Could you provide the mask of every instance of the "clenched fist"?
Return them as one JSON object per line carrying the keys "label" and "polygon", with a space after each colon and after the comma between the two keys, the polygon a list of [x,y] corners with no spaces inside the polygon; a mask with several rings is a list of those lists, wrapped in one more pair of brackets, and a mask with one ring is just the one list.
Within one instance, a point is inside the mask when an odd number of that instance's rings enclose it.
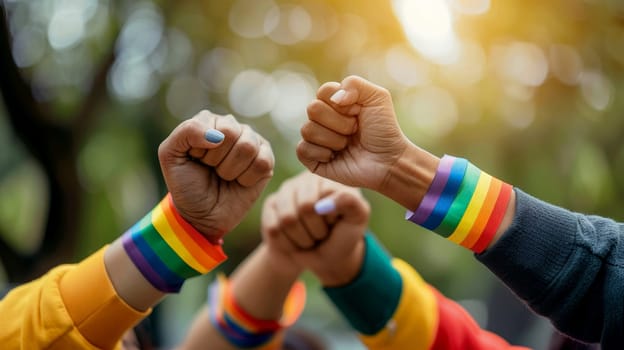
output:
{"label": "clenched fist", "polygon": [[164,178],[176,208],[184,218],[214,243],[241,222],[273,175],[274,157],[269,143],[247,125],[241,124],[232,116],[220,116],[207,111],[203,111],[192,118],[181,123],[160,145],[158,155]]}

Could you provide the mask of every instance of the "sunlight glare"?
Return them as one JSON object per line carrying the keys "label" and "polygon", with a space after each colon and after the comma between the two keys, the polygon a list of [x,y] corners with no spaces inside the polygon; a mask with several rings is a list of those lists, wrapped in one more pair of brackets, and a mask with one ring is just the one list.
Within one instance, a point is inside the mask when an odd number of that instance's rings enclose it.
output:
{"label": "sunlight glare", "polygon": [[444,64],[453,63],[458,57],[458,41],[453,28],[451,12],[447,1],[415,0],[394,0],[393,3],[394,10],[400,22],[411,45],[425,57],[437,63]]}

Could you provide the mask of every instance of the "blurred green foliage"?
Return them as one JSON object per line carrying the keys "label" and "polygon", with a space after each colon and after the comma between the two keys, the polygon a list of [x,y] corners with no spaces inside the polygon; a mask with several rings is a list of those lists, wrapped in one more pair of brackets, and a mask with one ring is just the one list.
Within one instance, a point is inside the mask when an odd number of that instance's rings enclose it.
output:
{"label": "blurred green foliage", "polygon": [[[410,39],[410,24],[400,20],[393,8],[399,1],[345,0],[222,0],[153,1],[105,0],[3,0],[9,11],[14,57],[38,99],[59,124],[70,123],[107,56],[114,50],[114,61],[108,69],[101,101],[91,117],[95,125],[85,133],[76,165],[84,199],[84,215],[79,217],[81,232],[77,259],[115,238],[152,207],[165,192],[156,158],[157,145],[178,123],[204,107],[218,113],[232,113],[261,132],[272,144],[277,160],[275,176],[265,193],[273,192],[283,180],[303,170],[294,153],[307,103],[313,99],[316,88],[325,81],[339,81],[348,74],[359,74],[391,90],[402,127],[414,142],[438,155],[446,153],[469,158],[480,167],[538,197],[570,209],[623,219],[624,169],[623,126],[624,5],[618,1],[568,0],[444,1],[451,27],[440,26],[444,18],[428,14],[431,3],[415,1],[431,23],[430,33],[447,28],[455,45],[450,63],[430,58]],[[452,298],[485,298],[493,278],[465,251],[403,220],[403,208],[376,194],[365,191],[373,207],[371,226],[392,253],[412,263],[427,279]],[[0,109],[0,232],[21,251],[33,249],[46,221],[46,180],[12,131],[4,110]],[[223,268],[230,271],[258,241],[259,205],[226,241],[231,260]],[[195,293],[188,305],[202,303],[203,293]],[[428,30],[426,21],[418,22],[415,29]]]}

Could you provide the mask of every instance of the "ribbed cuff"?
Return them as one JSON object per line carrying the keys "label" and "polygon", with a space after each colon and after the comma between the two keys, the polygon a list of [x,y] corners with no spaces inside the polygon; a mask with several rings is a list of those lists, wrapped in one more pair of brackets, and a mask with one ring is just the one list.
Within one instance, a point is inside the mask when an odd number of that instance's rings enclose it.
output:
{"label": "ribbed cuff", "polygon": [[151,310],[144,312],[137,311],[122,300],[116,292],[105,269],[104,258],[105,247],[84,260],[74,268],[66,273],[62,278],[59,284],[60,291],[67,310],[76,328],[90,343],[102,349],[112,349],[126,331],[132,327],[149,314]]}
{"label": "ribbed cuff", "polygon": [[475,255],[477,259],[484,264],[517,294],[523,299],[532,302],[539,301],[565,266],[574,247],[574,238],[571,233],[577,232],[578,220],[575,214],[569,211],[549,204],[533,197],[514,187],[516,194],[516,212],[512,224],[496,243],[488,248],[484,253]]}
{"label": "ribbed cuff", "polygon": [[390,257],[374,236],[368,232],[365,237],[366,250],[362,268],[355,280],[346,286],[322,289],[341,312],[355,330],[366,335],[373,335],[383,329],[394,313],[400,300],[402,288],[402,280],[400,274],[392,267]]}

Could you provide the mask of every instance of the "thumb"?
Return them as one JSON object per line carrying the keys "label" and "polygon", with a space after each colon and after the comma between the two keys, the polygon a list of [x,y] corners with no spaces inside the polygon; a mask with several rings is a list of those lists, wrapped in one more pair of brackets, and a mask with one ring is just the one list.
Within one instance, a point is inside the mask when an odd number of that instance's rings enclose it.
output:
{"label": "thumb", "polygon": [[198,151],[202,154],[201,150],[207,150],[216,148],[223,143],[225,136],[222,132],[205,123],[195,119],[191,119],[181,124],[171,132],[171,133],[161,144],[159,148],[159,155],[163,158],[168,156],[179,157],[185,156],[190,153],[192,155]]}
{"label": "thumb", "polygon": [[370,208],[369,204],[358,192],[352,191],[345,191],[334,193],[321,199],[315,203],[314,208],[317,214],[322,215],[336,214],[341,222],[353,224],[362,224],[367,222],[370,214]]}
{"label": "thumb", "polygon": [[[388,90],[361,77],[357,76],[349,76],[342,81],[340,88],[331,95],[330,100],[337,105],[341,106],[356,105],[364,106],[362,107],[381,105],[391,101],[391,96]],[[360,112],[354,110],[355,113]]]}

